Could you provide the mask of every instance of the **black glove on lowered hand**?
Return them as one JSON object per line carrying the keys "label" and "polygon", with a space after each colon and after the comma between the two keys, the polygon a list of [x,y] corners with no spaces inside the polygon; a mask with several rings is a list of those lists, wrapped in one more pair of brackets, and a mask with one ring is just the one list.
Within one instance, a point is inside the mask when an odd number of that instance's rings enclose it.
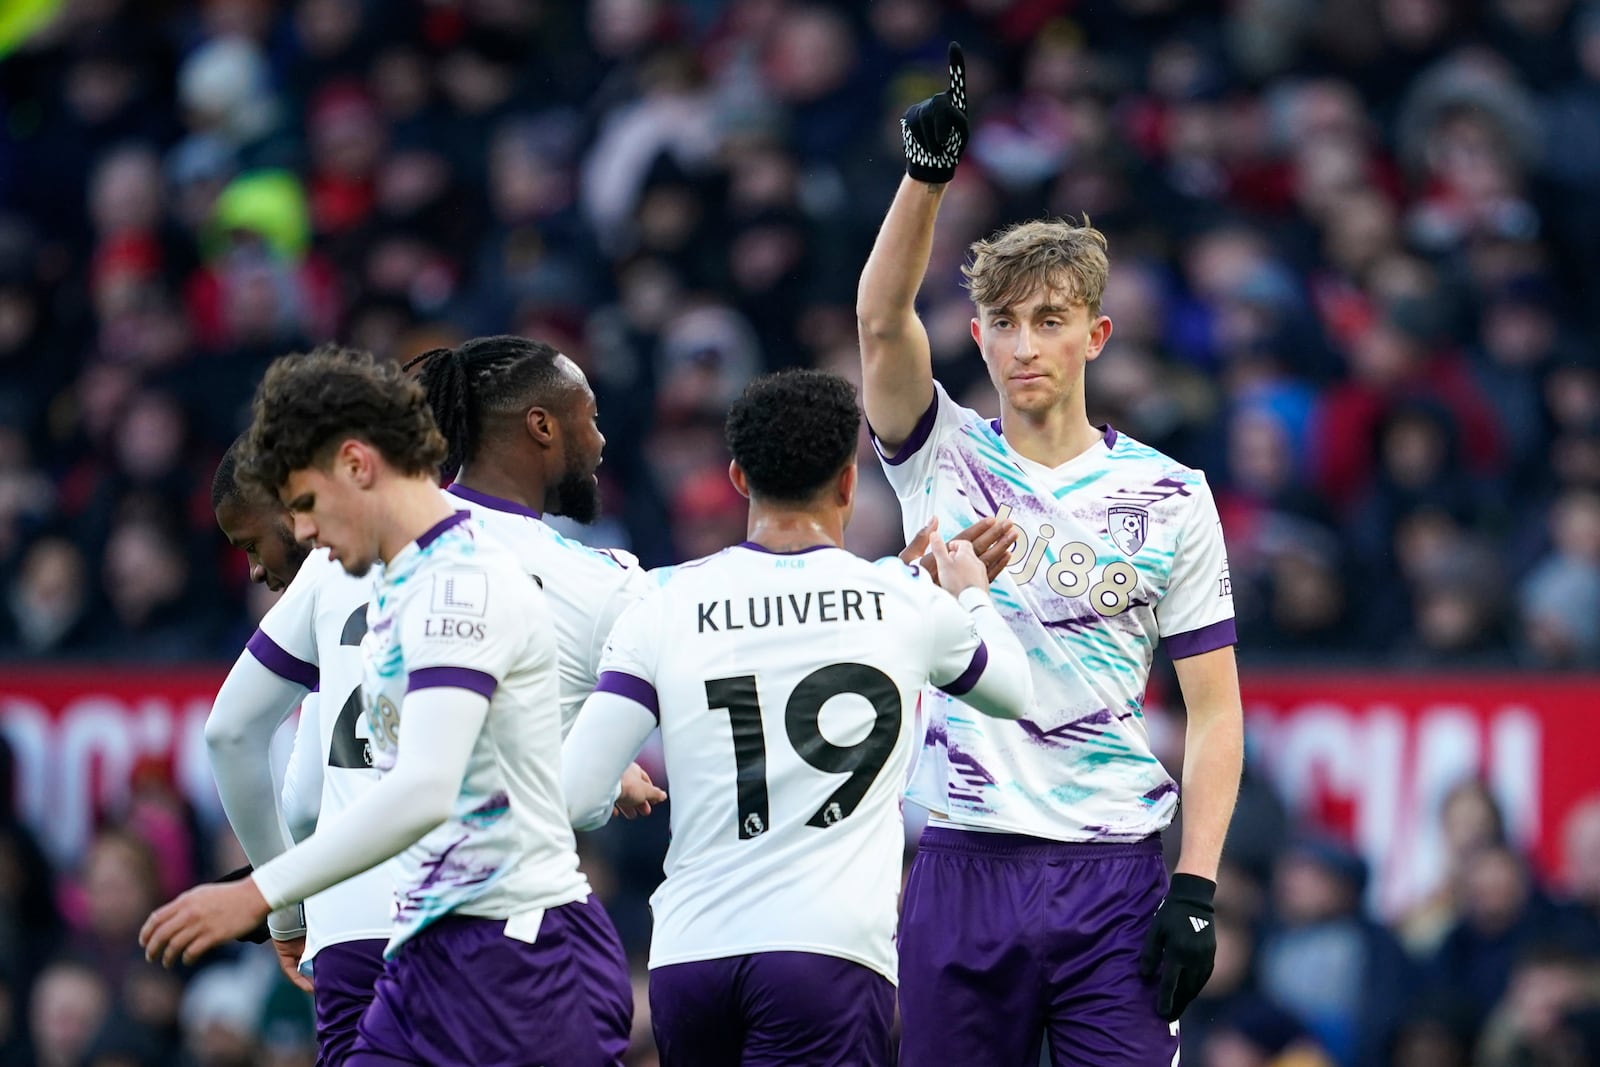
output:
{"label": "black glove on lowered hand", "polygon": [[[270,939],[270,933],[267,923],[264,921],[254,929],[238,938],[239,941],[259,944],[264,943]],[[247,864],[216,879],[215,883],[226,883],[242,880],[253,873],[253,867]]]}
{"label": "black glove on lowered hand", "polygon": [[964,57],[959,44],[951,41],[948,52],[950,85],[948,90],[910,106],[901,121],[908,176],[917,181],[935,184],[947,183],[953,178],[957,164],[969,140],[969,128],[966,113],[966,95]]}
{"label": "black glove on lowered hand", "polygon": [[1157,911],[1140,955],[1140,976],[1147,981],[1161,975],[1157,1004],[1158,1015],[1169,1022],[1177,1019],[1201,990],[1212,973],[1216,951],[1215,915],[1213,903],[1215,882],[1198,876],[1180,873],[1173,875],[1167,895]]}

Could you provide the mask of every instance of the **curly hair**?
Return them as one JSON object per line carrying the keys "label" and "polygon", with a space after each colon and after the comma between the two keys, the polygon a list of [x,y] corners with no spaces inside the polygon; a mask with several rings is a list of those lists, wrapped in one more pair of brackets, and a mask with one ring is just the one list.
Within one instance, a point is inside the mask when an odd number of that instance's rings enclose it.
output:
{"label": "curly hair", "polygon": [[1081,224],[1063,219],[1036,219],[1015,224],[971,244],[972,260],[961,268],[972,302],[980,308],[1005,308],[1022,299],[1040,286],[1064,293],[1071,302],[1086,307],[1092,316],[1099,316],[1109,270],[1106,237],[1085,218]]}
{"label": "curly hair", "polygon": [[214,473],[211,490],[211,510],[216,511],[225,502],[242,500],[244,497],[243,488],[237,480],[237,462],[244,449],[247,434],[241,434],[229,446],[222,456]]}
{"label": "curly hair", "polygon": [[324,463],[341,442],[354,437],[374,447],[392,467],[407,475],[436,475],[447,447],[428,407],[423,389],[393,363],[376,360],[370,353],[328,345],[307,354],[290,354],[273,361],[257,390],[253,404],[253,421],[237,464],[237,477],[275,496],[293,472]]}
{"label": "curly hair", "polygon": [[436,348],[407,361],[403,369],[416,372],[436,422],[447,441],[448,451],[441,470],[442,482],[450,479],[475,458],[484,434],[486,416],[509,414],[520,416],[536,406],[563,413],[579,391],[558,364],[560,353],[547,343],[509,334],[472,339],[454,349]]}
{"label": "curly hair", "polygon": [[857,446],[861,417],[852,384],[838,375],[814,370],[787,370],[759,377],[750,383],[728,413],[724,435],[732,458],[746,474],[752,494],[768,501],[802,504],[813,500],[853,457]]}

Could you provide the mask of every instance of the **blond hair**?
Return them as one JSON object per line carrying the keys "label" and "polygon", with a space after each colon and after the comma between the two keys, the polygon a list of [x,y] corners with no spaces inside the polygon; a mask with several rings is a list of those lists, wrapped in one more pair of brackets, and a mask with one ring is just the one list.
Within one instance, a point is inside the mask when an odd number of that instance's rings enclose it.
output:
{"label": "blond hair", "polygon": [[970,245],[971,261],[962,267],[966,287],[978,308],[1005,308],[1039,289],[1064,294],[1070,303],[1086,307],[1095,316],[1099,315],[1109,269],[1106,236],[1090,226],[1086,215],[1081,224],[1064,219],[1037,219],[1014,224]]}

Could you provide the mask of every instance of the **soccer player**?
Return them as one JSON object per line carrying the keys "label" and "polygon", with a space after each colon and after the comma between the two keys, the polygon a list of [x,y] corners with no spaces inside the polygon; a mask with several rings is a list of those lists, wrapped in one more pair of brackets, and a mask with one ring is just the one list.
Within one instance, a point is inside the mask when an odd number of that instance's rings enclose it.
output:
{"label": "soccer player", "polygon": [[398,1064],[553,1065],[588,1067],[607,1061],[585,1000],[584,961],[600,911],[581,872],[559,785],[560,731],[556,644],[543,594],[508,551],[476,532],[435,483],[446,450],[420,388],[392,365],[343,351],[275,361],[258,390],[243,470],[246,479],[275,493],[293,515],[295,539],[326,545],[333,559],[355,576],[384,563],[362,646],[364,706],[380,781],[316,833],[237,883],[193,889],[151,915],[140,935],[149,957],[189,961],[266,916],[399,854],[403,877],[397,887],[385,967],[347,1063],[355,1067]]}
{"label": "soccer player", "polygon": [[[435,349],[414,359],[404,369],[415,370],[449,450],[443,468],[454,480],[446,491],[471,515],[473,524],[510,550],[545,593],[560,655],[559,691],[564,734],[595,685],[598,664],[607,634],[622,611],[652,586],[647,576],[629,553],[594,550],[561,535],[542,520],[543,513],[563,515],[585,524],[599,517],[600,501],[596,476],[605,441],[598,428],[596,401],[581,368],[548,344],[517,336],[494,336],[471,340],[454,349]],[[591,977],[590,1004],[601,1016],[602,1031],[618,1042],[608,1050],[615,1062],[627,1054],[633,1007],[632,986],[615,984],[614,974],[627,971],[621,952]],[[667,796],[636,763],[624,770],[616,810],[629,818],[647,814]],[[592,947],[592,960],[621,945],[613,932]],[[603,911],[596,917],[611,927]]]}
{"label": "soccer player", "polygon": [[[266,614],[219,691],[204,734],[224,810],[252,865],[260,867],[306,836],[321,817],[334,818],[376,782],[360,697],[362,668],[360,650],[374,581],[349,575],[322,550],[312,551],[295,541],[288,513],[277,499],[240,483],[235,472],[243,437],[226,451],[213,479],[213,514],[230,543],[248,555],[251,578],[285,594]],[[303,926],[294,908],[269,922],[284,971],[303,988],[311,988],[303,974],[313,975],[319,1064],[340,1064],[349,1053],[381,967],[398,867],[388,862],[306,900]],[[302,711],[279,805],[267,756],[274,731],[298,704]]]}
{"label": "soccer player", "polygon": [[[931,724],[909,795],[932,813],[906,887],[901,930],[902,1063],[913,1066],[1033,1063],[1047,1034],[1054,1064],[1171,1064],[1177,1052],[1176,1020],[1210,974],[1215,950],[1212,898],[1219,857],[1241,776],[1242,727],[1230,582],[1218,514],[1204,475],[1086,417],[1084,371],[1110,338],[1113,324],[1099,309],[1108,269],[1105,238],[1091,227],[1048,218],[1020,223],[974,244],[964,272],[976,312],[970,327],[998,396],[1001,418],[990,421],[954,402],[932,376],[928,337],[912,306],[928,264],[938,207],[967,141],[965,75],[958,46],[951,45],[949,90],[910,107],[903,122],[907,168],[859,282],[857,307],[867,420],[909,532],[935,515],[947,531],[985,515],[1004,515],[1022,530],[1012,564],[994,585],[994,603],[1029,652],[1037,699],[1015,723],[971,715],[957,700],[926,699]],[[1174,661],[1188,715],[1181,855],[1169,887],[1158,838],[1178,805],[1179,790],[1151,753],[1141,709],[1154,647],[1160,640]]]}
{"label": "soccer player", "polygon": [[599,517],[600,501],[596,474],[606,440],[598,430],[596,399],[580,367],[546,343],[512,335],[473,339],[456,348],[431,350],[411,361],[449,449],[444,468],[454,480],[446,489],[473,517],[474,523],[516,553],[549,600],[562,656],[561,691],[563,730],[568,729],[595,684],[596,666],[608,632],[620,613],[652,585],[630,553],[594,550],[561,535],[542,520],[543,514],[563,515],[585,525]]}
{"label": "soccer player", "polygon": [[881,1065],[891,1062],[896,909],[904,841],[899,799],[912,749],[916,695],[930,679],[989,715],[1016,715],[1030,703],[1031,683],[1022,648],[989,604],[987,573],[970,544],[931,539],[944,591],[896,558],[870,563],[841,548],[858,481],[854,457],[860,420],[851,385],[835,375],[799,370],[755,380],[729,413],[726,431],[734,485],[750,499],[749,541],[707,558],[657,572],[658,588],[623,614],[609,638],[596,691],[583,708],[563,750],[563,779],[570,815],[580,828],[605,821],[619,773],[659,724],[674,797],[665,881],[653,898],[650,1011],[664,1067]]}

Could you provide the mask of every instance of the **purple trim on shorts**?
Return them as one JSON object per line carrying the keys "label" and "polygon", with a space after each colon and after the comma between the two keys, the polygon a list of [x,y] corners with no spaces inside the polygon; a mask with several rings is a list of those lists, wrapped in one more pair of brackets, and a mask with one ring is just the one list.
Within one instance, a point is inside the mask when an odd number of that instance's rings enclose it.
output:
{"label": "purple trim on shorts", "polygon": [[452,687],[466,689],[487,699],[491,698],[499,683],[491,674],[474,669],[452,666],[435,666],[416,669],[408,674],[407,693],[430,688]]}
{"label": "purple trim on shorts", "polygon": [[744,541],[734,546],[765,554],[788,556],[804,554],[821,550],[839,548],[836,544],[828,543],[820,544],[798,549],[782,551],[771,549],[752,541]]}
{"label": "purple trim on shorts", "polygon": [[425,548],[452,527],[465,522],[470,518],[470,512],[463,510],[457,510],[449,517],[440,521],[416,538],[415,542],[419,549]]}
{"label": "purple trim on shorts", "polygon": [[869,430],[875,449],[885,464],[892,466],[901,465],[925,445],[930,435],[936,420],[938,404],[938,392],[935,388],[933,398],[914,426],[910,434],[893,456],[884,452],[880,445],[878,436],[869,424]]}
{"label": "purple trim on shorts", "polygon": [[454,482],[445,491],[459,498],[493,510],[530,517],[536,519],[542,519],[541,513],[516,502],[489,494]]}
{"label": "purple trim on shorts", "polygon": [[600,672],[593,691],[597,693],[608,693],[628,699],[642,706],[652,714],[659,724],[660,716],[658,695],[654,686],[648,681],[626,672],[611,670]]}
{"label": "purple trim on shorts", "polygon": [[300,659],[285,650],[263,631],[258,628],[247,643],[246,648],[263,666],[286,680],[310,689],[317,687],[319,683],[319,666]]}
{"label": "purple trim on shorts", "polygon": [[1169,657],[1174,660],[1198,655],[1237,643],[1236,622],[1231,617],[1196,629],[1163,638],[1162,643],[1167,646]]}
{"label": "purple trim on shorts", "polygon": [[945,826],[928,825],[920,835],[918,851],[999,858],[1061,860],[1105,859],[1162,854],[1160,834],[1152,834],[1138,841],[1086,841],[1076,842],[1060,841],[1019,834],[964,830]]}
{"label": "purple trim on shorts", "polygon": [[989,655],[986,643],[981,640],[964,672],[954,680],[946,684],[937,687],[950,696],[960,696],[969,692],[977,683],[988,663]]}

